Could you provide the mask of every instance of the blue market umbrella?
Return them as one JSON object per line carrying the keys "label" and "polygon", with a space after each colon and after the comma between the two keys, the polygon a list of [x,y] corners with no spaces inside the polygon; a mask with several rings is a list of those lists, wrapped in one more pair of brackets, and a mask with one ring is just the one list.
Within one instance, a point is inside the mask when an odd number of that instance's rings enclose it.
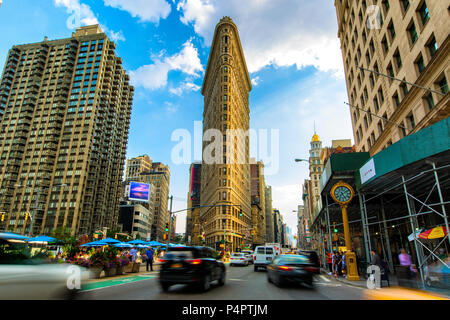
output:
{"label": "blue market umbrella", "polygon": [[104,246],[108,244],[104,243],[100,242],[102,241],[96,241],[92,242],[81,245],[81,247],[89,247]]}
{"label": "blue market umbrella", "polygon": [[148,245],[141,244],[137,244],[133,246],[136,248],[140,248],[143,249],[144,248],[148,248]]}
{"label": "blue market umbrella", "polygon": [[117,243],[112,245],[115,247],[122,248],[129,248],[133,247],[133,245],[126,243]]}
{"label": "blue market umbrella", "polygon": [[104,239],[99,241],[101,243],[108,244],[121,243],[121,241],[115,239],[109,238]]}
{"label": "blue market umbrella", "polygon": [[23,240],[25,241],[29,239],[28,237],[21,235],[9,232],[1,232],[0,235],[0,239],[13,240]]}
{"label": "blue market umbrella", "polygon": [[136,244],[148,245],[148,242],[146,242],[142,240],[136,239],[137,240],[133,240],[126,243],[131,244],[133,245]]}
{"label": "blue market umbrella", "polygon": [[151,246],[164,246],[167,244],[163,244],[156,241],[150,241],[148,244]]}
{"label": "blue market umbrella", "polygon": [[52,237],[46,236],[37,236],[39,237],[31,238],[27,241],[30,242],[53,242],[58,241],[57,239]]}

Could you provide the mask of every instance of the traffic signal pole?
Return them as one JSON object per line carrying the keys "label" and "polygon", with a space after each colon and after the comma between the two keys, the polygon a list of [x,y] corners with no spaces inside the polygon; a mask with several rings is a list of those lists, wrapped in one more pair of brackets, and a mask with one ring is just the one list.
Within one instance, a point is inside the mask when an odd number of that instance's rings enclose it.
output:
{"label": "traffic signal pole", "polygon": [[169,219],[169,224],[167,240],[167,250],[169,247],[171,231],[172,213],[173,196],[170,196],[169,198],[170,202]]}

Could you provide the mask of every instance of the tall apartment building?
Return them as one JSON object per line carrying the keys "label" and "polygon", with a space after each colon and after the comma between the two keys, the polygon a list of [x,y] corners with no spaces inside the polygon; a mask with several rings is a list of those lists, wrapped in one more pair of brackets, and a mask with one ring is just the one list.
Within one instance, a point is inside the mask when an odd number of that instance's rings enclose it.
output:
{"label": "tall apartment building", "polygon": [[153,222],[151,236],[152,240],[163,241],[166,225],[169,221],[168,213],[169,209],[168,204],[170,180],[170,170],[168,166],[158,162],[153,162],[150,171],[141,173],[140,178],[140,182],[155,185],[155,193],[151,200],[154,212],[153,217]]}
{"label": "tall apartment building", "polygon": [[[448,79],[450,75],[450,23],[448,7],[449,1],[419,0],[384,0],[380,1],[352,0],[335,0],[338,24],[348,92],[353,129],[357,152],[369,151],[372,155],[391,145],[406,136],[448,117],[450,107],[448,91]],[[376,11],[368,10],[368,5],[376,5]],[[377,72],[362,71],[359,67]],[[431,89],[425,90],[410,84]],[[391,78],[401,79],[407,82],[398,81]],[[387,77],[378,74],[389,75]]]}
{"label": "tall apartment building", "polygon": [[[190,175],[189,182],[189,191],[187,197],[187,208],[191,208],[195,207],[200,206],[201,174],[201,163],[192,163],[189,170]],[[190,238],[190,243],[194,245],[199,245],[202,243],[202,239],[200,237],[203,231],[200,222],[200,208],[195,209],[187,211],[186,220],[186,236],[189,242]]]}
{"label": "tall apartment building", "polygon": [[[215,138],[224,141],[222,145],[209,154],[209,144],[204,143],[201,179],[201,205],[228,205],[221,207],[202,208],[200,214],[200,221],[205,222],[206,244],[218,247],[225,237],[227,246],[230,250],[241,246],[245,233],[251,226],[250,172],[249,161],[249,139],[248,135],[242,139],[236,135],[237,130],[247,133],[249,129],[249,93],[252,88],[251,83],[239,37],[238,30],[231,18],[224,16],[216,26],[201,93],[204,97],[203,130],[204,137],[210,133],[209,129],[215,129],[220,132]],[[204,160],[214,155],[216,160],[212,163]]]}
{"label": "tall apartment building", "polygon": [[274,208],[273,210],[274,230],[274,243],[282,243],[282,235],[283,237],[282,231],[283,219],[281,215],[280,211]]}
{"label": "tall apartment building", "polygon": [[262,161],[258,161],[256,164],[251,158],[250,170],[251,182],[251,197],[252,229],[251,227],[252,235],[252,242],[254,246],[264,244],[266,239],[266,227],[265,190],[264,165]]}
{"label": "tall apartment building", "polygon": [[165,165],[159,162],[153,162],[148,155],[144,155],[134,158],[128,159],[125,171],[125,182],[130,182],[132,181],[145,183],[153,185],[149,208],[153,207],[153,220],[151,232],[151,240],[163,241],[165,230],[165,226],[169,221],[168,214],[169,185],[170,187],[170,169],[168,165]]}
{"label": "tall apartment building", "polygon": [[50,41],[46,38],[42,42],[15,46],[9,51],[0,85],[0,108],[4,113],[0,127],[0,210],[7,213],[2,229],[26,234],[30,228],[30,219],[23,219],[28,211],[33,217],[33,234],[47,233],[55,228],[64,226],[72,229],[73,234],[88,234],[105,227],[114,229],[117,225],[120,197],[122,192],[121,181],[126,150],[134,88],[129,83],[129,78],[122,66],[122,59],[115,54],[115,45],[97,25],[78,28],[71,38]]}
{"label": "tall apartment building", "polygon": [[266,225],[266,243],[273,243],[274,241],[274,230],[273,217],[272,196],[272,187],[270,186],[266,186],[265,191],[265,203],[266,219],[265,217]]}
{"label": "tall apartment building", "polygon": [[135,158],[127,159],[126,164],[125,181],[128,182],[134,181],[138,182],[140,177],[140,174],[144,172],[148,172],[151,170],[152,162],[149,156],[147,155],[143,155]]}

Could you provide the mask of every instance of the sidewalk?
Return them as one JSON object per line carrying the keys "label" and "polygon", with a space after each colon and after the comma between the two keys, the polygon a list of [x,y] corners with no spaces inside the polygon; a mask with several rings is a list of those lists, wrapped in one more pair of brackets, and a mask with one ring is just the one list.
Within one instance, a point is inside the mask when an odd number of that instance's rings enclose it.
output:
{"label": "sidewalk", "polygon": [[[450,298],[450,291],[445,289],[434,288],[426,287],[425,289],[421,288],[415,288],[412,286],[410,287],[400,286],[397,276],[389,273],[389,287],[387,281],[383,280],[381,288],[401,288],[413,290],[418,290],[426,292],[439,294]],[[367,279],[364,278],[364,276],[360,275],[360,281],[352,281],[348,280],[343,276],[337,278],[333,275],[329,275],[328,270],[321,269],[321,274],[326,276],[330,279],[333,279],[346,284],[366,289],[368,289],[367,284]]]}

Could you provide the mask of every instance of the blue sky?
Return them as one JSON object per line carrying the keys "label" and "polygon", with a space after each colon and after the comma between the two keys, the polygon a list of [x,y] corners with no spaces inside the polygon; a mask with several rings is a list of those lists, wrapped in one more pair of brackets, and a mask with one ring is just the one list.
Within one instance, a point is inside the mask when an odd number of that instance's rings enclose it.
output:
{"label": "blue sky", "polygon": [[[123,58],[123,66],[130,73],[132,82],[136,88],[131,119],[127,158],[147,154],[154,160],[168,164],[171,169],[170,193],[175,196],[174,211],[185,208],[188,189],[188,164],[174,164],[171,154],[177,142],[170,139],[176,129],[185,129],[194,136],[194,121],[202,121],[203,97],[200,92],[215,26],[223,16],[230,16],[237,25],[253,85],[250,95],[250,127],[256,129],[278,130],[279,136],[279,169],[266,177],[266,183],[273,187],[273,207],[280,209],[286,222],[296,232],[296,214],[292,212],[302,203],[300,190],[302,182],[308,175],[307,163],[294,163],[294,158],[307,158],[315,121],[316,129],[325,147],[331,145],[331,139],[353,139],[349,109],[344,103],[348,101],[337,32],[337,25],[333,1],[325,0],[226,0],[3,0],[0,9],[0,65],[4,65],[8,50],[14,45],[42,41],[46,35],[50,40],[70,37],[76,26],[99,23],[108,36],[117,43],[116,53]],[[185,213],[178,215],[177,232],[184,232]],[[251,144],[251,154],[259,159],[257,145]]]}

